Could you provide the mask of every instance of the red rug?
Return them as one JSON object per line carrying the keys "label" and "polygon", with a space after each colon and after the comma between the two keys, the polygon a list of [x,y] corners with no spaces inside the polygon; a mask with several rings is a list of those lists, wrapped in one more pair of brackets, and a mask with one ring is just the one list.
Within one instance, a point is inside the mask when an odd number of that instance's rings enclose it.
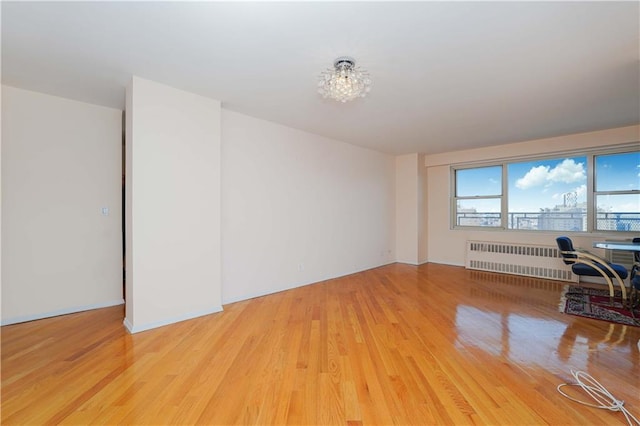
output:
{"label": "red rug", "polygon": [[640,307],[636,305],[633,314],[629,308],[622,305],[621,291],[616,289],[613,304],[610,303],[609,290],[588,288],[584,287],[570,285],[565,287],[561,298],[560,311],[568,314],[622,324],[640,327]]}

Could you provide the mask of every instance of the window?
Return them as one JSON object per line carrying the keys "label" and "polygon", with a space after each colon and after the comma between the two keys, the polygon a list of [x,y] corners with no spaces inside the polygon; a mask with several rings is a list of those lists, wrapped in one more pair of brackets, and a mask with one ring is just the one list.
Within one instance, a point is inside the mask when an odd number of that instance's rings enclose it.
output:
{"label": "window", "polygon": [[562,231],[586,232],[593,231],[621,231],[640,232],[640,151],[610,152],[578,154],[554,158],[541,158],[495,164],[478,167],[452,167],[454,196],[452,209],[454,227],[475,227],[517,230]]}
{"label": "window", "polygon": [[640,231],[640,152],[623,153],[595,156],[595,206],[596,214],[595,229],[610,231]]}
{"label": "window", "polygon": [[586,197],[587,179],[587,158],[583,156],[540,160],[507,164],[508,186],[508,229],[587,231],[587,201]]}
{"label": "window", "polygon": [[498,227],[502,226],[501,204],[502,200],[502,166],[493,166],[477,168],[459,169],[455,171],[456,226],[477,226]]}

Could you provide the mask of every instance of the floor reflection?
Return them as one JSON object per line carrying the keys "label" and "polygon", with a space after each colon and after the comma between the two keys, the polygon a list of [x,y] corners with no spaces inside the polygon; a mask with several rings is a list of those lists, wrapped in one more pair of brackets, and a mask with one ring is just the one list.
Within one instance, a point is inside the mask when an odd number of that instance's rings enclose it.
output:
{"label": "floor reflection", "polygon": [[490,312],[471,306],[460,305],[457,309],[456,316],[457,345],[460,349],[464,348],[475,347],[495,356],[499,356],[522,365],[530,365],[543,366],[547,369],[558,369],[564,371],[567,366],[579,370],[587,370],[594,357],[604,358],[611,356],[626,358],[629,373],[640,374],[638,341],[639,335],[637,327],[608,323],[605,331],[577,322],[568,323],[552,319],[535,318],[511,313]]}
{"label": "floor reflection", "polygon": [[[548,357],[558,356],[549,350],[547,342],[561,340],[568,326],[562,322],[549,319],[533,318],[510,313],[487,312],[471,306],[460,305],[457,309],[456,316],[456,324],[459,345],[468,346],[473,346],[495,355],[499,355],[514,362],[522,364],[537,364],[554,362],[555,360]],[[539,340],[541,344],[531,344]]]}
{"label": "floor reflection", "polygon": [[607,364],[614,360],[626,373],[640,377],[640,359],[639,350],[640,328],[588,319],[583,319],[560,313],[557,308],[564,283],[508,276],[496,278],[494,274],[474,273],[474,283],[468,288],[472,303],[460,304],[455,308],[456,345],[460,350],[478,349],[493,356],[498,356],[523,366],[535,366],[554,371],[587,370],[592,363]]}

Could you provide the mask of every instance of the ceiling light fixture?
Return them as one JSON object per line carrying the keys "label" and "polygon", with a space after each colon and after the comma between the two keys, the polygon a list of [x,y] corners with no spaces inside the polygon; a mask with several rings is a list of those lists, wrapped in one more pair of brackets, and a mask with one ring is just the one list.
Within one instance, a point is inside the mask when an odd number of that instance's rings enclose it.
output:
{"label": "ceiling light fixture", "polygon": [[365,97],[370,90],[372,81],[367,71],[355,66],[355,60],[350,57],[339,57],[334,62],[334,69],[328,69],[320,74],[318,85],[318,92],[325,98],[330,98],[344,103],[359,97]]}

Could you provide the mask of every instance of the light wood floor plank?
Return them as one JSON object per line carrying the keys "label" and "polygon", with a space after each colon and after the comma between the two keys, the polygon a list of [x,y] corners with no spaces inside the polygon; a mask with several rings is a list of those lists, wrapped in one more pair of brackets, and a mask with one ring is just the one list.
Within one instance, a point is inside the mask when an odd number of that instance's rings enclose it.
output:
{"label": "light wood floor plank", "polygon": [[570,369],[587,371],[627,405],[636,416],[640,415],[640,328],[569,316],[558,312],[557,306],[564,283],[474,271],[434,264],[415,266],[396,264],[225,306],[223,312],[132,335],[122,327],[123,307],[115,307],[2,327],[2,424],[158,424],[335,425],[520,424],[621,424],[621,414],[583,407],[558,395],[556,385],[572,381]]}

